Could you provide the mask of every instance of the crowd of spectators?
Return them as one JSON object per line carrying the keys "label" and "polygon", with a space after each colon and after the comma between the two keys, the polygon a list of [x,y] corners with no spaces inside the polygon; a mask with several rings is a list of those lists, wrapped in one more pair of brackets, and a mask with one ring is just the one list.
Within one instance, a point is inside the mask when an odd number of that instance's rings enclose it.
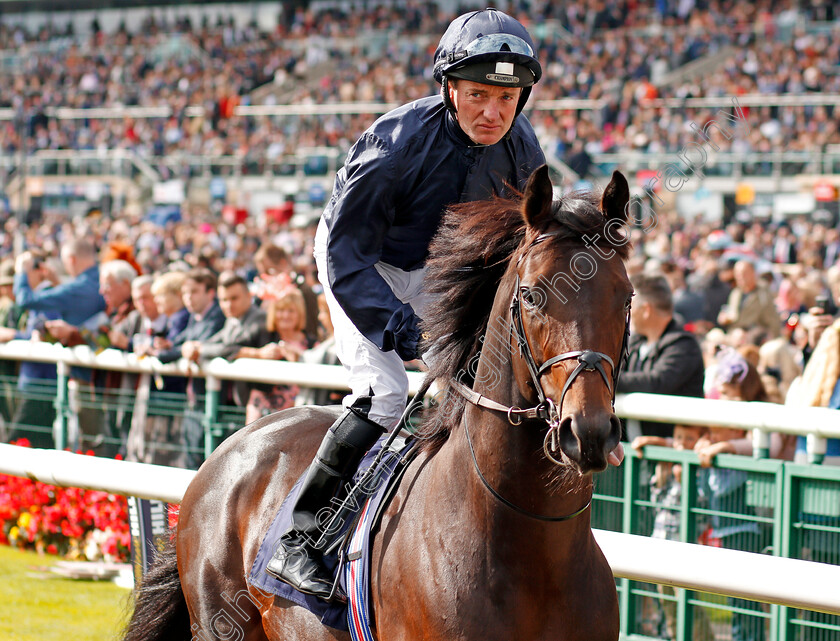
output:
{"label": "crowd of spectators", "polygon": [[[271,34],[229,23],[154,23],[81,37],[45,29],[35,35],[0,25],[0,49],[20,51],[23,67],[14,71],[0,69],[0,81],[15,90],[0,94],[0,105],[27,110],[26,149],[129,149],[149,158],[160,157],[160,173],[178,171],[179,155],[238,156],[262,168],[307,145],[347,148],[374,115],[245,118],[233,114],[234,106],[250,102],[250,92],[268,82],[295,104],[365,101],[403,102],[435,92],[429,68],[437,38],[452,17],[434,4],[409,2],[357,12],[301,10],[285,18]],[[329,313],[320,294],[313,258],[314,225],[294,226],[271,218],[234,223],[185,202],[180,220],[163,224],[131,212],[70,218],[49,212],[28,226],[9,216],[0,230],[0,342],[28,340],[117,349],[163,362],[254,359],[336,364]],[[628,272],[636,287],[629,357],[617,391],[640,392],[840,408],[840,262],[840,226],[808,216],[715,223],[663,211],[633,229]],[[537,100],[571,97],[605,100],[603,109],[529,112],[546,152],[564,156],[628,150],[675,153],[697,134],[688,126],[717,118],[717,109],[665,109],[659,99],[840,91],[838,26],[806,32],[796,20],[833,20],[831,3],[661,0],[647,3],[520,2],[513,8],[538,39],[546,77],[534,93]],[[140,461],[195,468],[202,462],[205,432],[202,379],[72,369],[70,445]],[[714,465],[719,454],[753,455],[754,442],[743,429],[646,423],[624,429],[639,455],[651,444],[694,450],[703,469],[697,483],[708,507],[743,500],[747,475]],[[724,151],[817,150],[840,142],[831,106],[743,108],[744,126],[714,140]],[[53,447],[55,365],[4,361],[0,373],[16,376],[14,387],[0,379],[0,441],[26,437],[36,446]],[[342,392],[242,381],[224,387],[222,402],[240,407],[243,423],[300,403],[340,403]],[[658,507],[653,536],[678,538],[682,466],[660,463],[651,471],[651,498]],[[53,108],[122,105],[171,108],[170,118],[59,120],[47,114]],[[763,531],[712,518],[706,534],[718,545],[761,552],[766,543]],[[654,76],[733,45],[718,68],[693,81],[657,87]],[[806,439],[773,434],[769,444],[770,457],[807,462]],[[739,615],[732,618],[733,638],[764,638],[753,606],[739,602]],[[11,155],[21,149],[20,131],[13,121],[0,122],[0,149]],[[675,612],[665,603],[662,637],[675,638]],[[118,391],[130,396],[130,407],[90,401]],[[823,463],[840,466],[840,440],[829,440]],[[695,616],[695,638],[712,638],[707,619]],[[186,58],[159,56],[175,38]],[[178,412],[155,409],[165,399],[180,398]],[[400,36],[380,39],[369,36],[388,29]],[[204,107],[204,116],[187,113],[190,106]],[[314,41],[330,45],[312,54]],[[566,30],[545,29],[548,20]]]}
{"label": "crowd of spectators", "polygon": [[[327,355],[317,352],[328,335],[329,322],[317,305],[318,284],[312,258],[314,226],[293,227],[270,220],[258,227],[254,219],[235,225],[186,208],[183,220],[160,227],[138,215],[117,218],[95,215],[69,220],[51,213],[30,227],[20,227],[14,218],[7,219],[0,235],[0,257],[5,257],[6,279],[14,283],[6,298],[15,303],[7,315],[0,339],[44,338],[46,333],[66,344],[102,345],[156,356],[164,363],[183,357],[198,361],[213,357],[311,360],[310,349],[322,363]],[[627,268],[637,285],[631,361],[619,391],[648,391],[699,396],[720,396],[713,383],[715,355],[725,348],[741,350],[759,371],[769,399],[781,403],[837,312],[840,299],[840,234],[837,229],[804,217],[779,223],[733,221],[724,227],[662,214],[655,222],[632,231],[634,251]],[[296,401],[298,389],[254,386],[232,390],[229,399],[247,409],[249,419]],[[688,354],[699,363],[699,371],[691,370],[690,379],[676,375]],[[165,390],[185,393],[182,380],[166,382]],[[5,416],[10,432],[15,432],[14,407]],[[675,386],[685,379],[685,389],[657,387],[659,380]],[[15,254],[15,236],[27,251]],[[20,385],[31,384],[24,365]],[[83,371],[76,378],[83,383],[94,379]],[[667,438],[670,429],[660,428],[656,434]],[[55,377],[53,373],[38,372],[36,378]],[[670,358],[669,373],[660,361]]]}
{"label": "crowd of spectators", "polygon": [[[435,43],[453,15],[433,2],[407,2],[361,10],[299,10],[281,18],[274,32],[261,32],[255,24],[239,25],[222,19],[194,24],[184,18],[171,23],[150,17],[142,25],[121,25],[111,34],[95,26],[90,35],[63,34],[48,26],[34,33],[0,24],[0,46],[14,63],[0,70],[0,82],[13,89],[0,95],[0,105],[22,113],[27,123],[23,131],[11,120],[0,123],[0,148],[9,155],[20,149],[129,149],[153,161],[165,177],[179,171],[177,157],[240,157],[256,172],[281,162],[300,148],[327,145],[346,150],[376,115],[249,117],[234,115],[235,106],[251,104],[257,87],[276,87],[257,98],[264,103],[319,104],[354,101],[400,103],[437,92],[430,70]],[[677,152],[696,137],[689,124],[703,124],[715,117],[718,108],[663,108],[658,99],[769,94],[802,94],[840,89],[840,47],[830,3],[767,0],[759,3],[664,1],[656,2],[582,3],[512,2],[509,9],[534,32],[545,73],[531,101],[570,98],[603,100],[601,109],[529,112],[546,149],[560,157],[618,151]],[[715,141],[723,151],[811,150],[840,142],[832,105],[821,106],[747,109],[748,124],[731,139]],[[55,107],[164,107],[171,115],[154,118],[56,119]],[[714,69],[697,78],[662,85],[658,80],[667,72],[728,46],[732,52]],[[821,20],[828,29],[805,30],[800,20]]]}
{"label": "crowd of spectators", "polygon": [[[105,348],[118,349],[169,363],[183,358],[201,364],[218,357],[230,360],[245,358],[297,361],[317,345],[318,361],[329,362],[329,319],[320,316],[311,256],[311,233],[307,230],[289,230],[277,225],[266,232],[244,224],[236,228],[190,220],[170,225],[165,233],[138,222],[93,217],[71,222],[46,219],[40,225],[23,230],[19,239],[29,248],[16,255],[9,253],[2,267],[6,275],[3,325],[0,329],[0,341],[27,340],[56,342],[68,346],[86,345],[98,352]],[[195,455],[203,449],[202,404],[203,380],[178,377],[123,376],[118,373],[72,368],[70,443],[105,454],[121,453],[137,460],[194,466],[201,461]],[[56,379],[55,367],[22,362],[18,387],[23,392],[20,404],[4,389],[1,426],[3,440],[26,436],[37,445],[51,447],[53,415],[50,402],[27,400],[34,385]],[[246,422],[296,403],[297,387],[242,383],[224,390],[222,402],[243,407]],[[138,395],[132,411],[107,411],[91,406],[90,398],[115,390]],[[183,417],[146,416],[157,395],[175,393],[187,400]],[[10,218],[2,235],[6,239],[16,233],[16,222]],[[147,242],[153,236],[163,242]]]}
{"label": "crowd of spectators", "polygon": [[[27,149],[128,149],[162,162],[163,174],[177,166],[180,155],[249,157],[258,166],[279,161],[299,147],[324,145],[346,149],[374,115],[251,118],[234,115],[234,106],[251,102],[253,90],[266,85],[285,89],[284,101],[301,104],[358,101],[404,102],[436,91],[429,68],[437,38],[453,16],[435,2],[406,2],[351,11],[335,8],[296,11],[282,16],[272,33],[224,19],[170,22],[151,16],[140,26],[122,24],[110,34],[94,22],[88,35],[46,26],[36,33],[0,23],[0,46],[15,63],[0,70],[5,87],[0,106],[23,111],[28,120],[22,130],[11,120],[0,123],[0,147],[8,154]],[[512,2],[508,8],[534,32],[545,73],[534,94],[537,100],[560,98],[604,99],[603,109],[530,112],[545,148],[562,156],[624,150],[675,152],[697,133],[687,125],[713,119],[715,110],[661,108],[658,99],[762,93],[803,93],[838,90],[840,53],[831,3],[764,0],[753,4],[660,0],[656,2]],[[789,225],[734,224],[723,231],[708,223],[662,218],[654,228],[634,232],[636,250],[630,271],[664,275],[673,296],[673,310],[649,305],[651,326],[670,325],[672,331],[723,334],[734,348],[784,335],[800,369],[817,342],[812,310],[826,298],[828,315],[840,298],[840,274],[836,273],[840,233],[824,224],[801,220]],[[10,217],[0,235],[0,256],[16,257],[19,268],[35,255],[14,256],[13,240],[21,235],[24,248],[38,249],[38,269],[18,269],[15,296],[22,309],[41,297],[51,300],[66,287],[55,274],[62,261],[72,279],[81,278],[64,254],[82,238],[96,247],[121,247],[135,275],[143,274],[134,306],[146,299],[145,326],[164,323],[152,348],[166,362],[183,355],[198,360],[202,348],[191,348],[211,335],[195,328],[189,288],[211,289],[209,281],[168,277],[145,282],[151,276],[202,268],[214,274],[238,274],[253,291],[270,291],[258,274],[295,274],[305,298],[304,333],[292,341],[296,358],[314,345],[319,329],[312,250],[313,227],[291,228],[277,222],[231,224],[184,205],[184,220],[162,228],[138,215],[88,217],[72,222],[51,216],[23,229]],[[735,114],[746,122],[713,140],[720,148],[737,150],[814,149],[840,141],[831,106],[746,108]],[[57,119],[51,108],[115,107],[120,105],[169,108],[167,118]],[[655,76],[730,46],[725,62],[699,79],[657,86]],[[76,321],[60,309],[38,310],[38,320],[63,342],[83,342]],[[131,311],[131,278],[118,287],[120,305],[114,305],[112,288],[103,283],[104,307],[112,316],[122,304],[122,317]],[[281,350],[263,347],[267,334],[238,345],[253,358],[278,358]],[[135,332],[120,331],[110,337],[112,345],[132,351]],[[238,401],[254,405],[290,391],[265,390]],[[277,334],[276,300],[258,326]],[[87,274],[86,288],[96,290],[98,275]],[[277,251],[256,251],[268,238]],[[803,20],[817,21],[821,29],[805,29]],[[218,310],[218,319],[242,316]],[[28,337],[33,327],[15,326]],[[647,323],[639,316],[639,337]],[[785,392],[789,378],[776,387]],[[218,352],[234,357],[240,350]],[[203,115],[188,111],[203,106]]]}

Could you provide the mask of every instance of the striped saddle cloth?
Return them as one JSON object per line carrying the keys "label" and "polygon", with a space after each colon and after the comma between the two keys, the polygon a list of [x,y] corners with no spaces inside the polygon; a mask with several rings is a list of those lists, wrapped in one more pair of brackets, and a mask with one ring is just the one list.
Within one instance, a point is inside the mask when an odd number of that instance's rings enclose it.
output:
{"label": "striped saddle cloth", "polygon": [[[353,512],[344,518],[340,529],[334,534],[335,540],[342,540],[336,551],[324,556],[324,562],[331,571],[339,576],[340,585],[347,597],[347,603],[324,601],[316,597],[304,594],[267,573],[265,569],[272,556],[280,537],[290,527],[292,509],[303,479],[299,479],[281,505],[278,512],[261,544],[248,578],[249,583],[261,591],[279,596],[305,608],[317,616],[323,624],[332,628],[349,632],[354,640],[373,639],[369,625],[370,567],[371,533],[416,448],[412,447],[416,441],[400,437],[396,438],[384,454],[377,467],[358,493]],[[388,438],[387,433],[367,454],[353,480],[358,482],[371,466]]]}

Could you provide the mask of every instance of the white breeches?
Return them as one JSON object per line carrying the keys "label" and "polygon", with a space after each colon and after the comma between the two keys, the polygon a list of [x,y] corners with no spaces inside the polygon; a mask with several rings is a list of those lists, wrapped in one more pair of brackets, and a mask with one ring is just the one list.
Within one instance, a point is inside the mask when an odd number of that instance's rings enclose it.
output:
{"label": "white breeches", "polygon": [[[326,252],[327,228],[322,218],[316,235],[314,251],[319,280],[323,286],[335,334],[336,354],[348,373],[351,393],[343,399],[343,407],[348,407],[360,396],[372,395],[372,403],[369,418],[389,430],[400,418],[405,407],[408,391],[408,381],[403,360],[395,351],[384,352],[362,334],[347,316],[331,292],[327,275]],[[408,272],[381,262],[374,266],[400,301],[411,305],[417,315],[421,318],[427,298],[423,291],[425,268]]]}

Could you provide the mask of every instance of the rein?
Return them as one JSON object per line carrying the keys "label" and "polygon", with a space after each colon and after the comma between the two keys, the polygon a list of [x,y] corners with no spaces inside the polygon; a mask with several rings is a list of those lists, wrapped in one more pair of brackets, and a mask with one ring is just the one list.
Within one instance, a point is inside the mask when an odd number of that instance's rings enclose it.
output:
{"label": "rein", "polygon": [[589,508],[592,502],[593,494],[589,499],[583,507],[569,514],[558,516],[547,516],[531,512],[520,507],[504,497],[496,490],[489,483],[482,473],[479,467],[470,434],[466,417],[464,415],[464,427],[471,456],[474,466],[479,478],[494,498],[518,513],[530,518],[542,521],[551,522],[560,522],[570,520],[581,514]]}

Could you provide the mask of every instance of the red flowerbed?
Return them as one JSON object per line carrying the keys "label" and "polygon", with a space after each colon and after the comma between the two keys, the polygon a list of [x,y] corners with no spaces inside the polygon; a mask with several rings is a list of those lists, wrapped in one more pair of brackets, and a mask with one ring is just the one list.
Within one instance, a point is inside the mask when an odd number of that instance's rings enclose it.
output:
{"label": "red flowerbed", "polygon": [[[130,534],[126,499],[122,496],[99,491],[57,487],[28,479],[0,474],[0,543],[61,555],[73,559],[124,561],[129,559]],[[13,444],[29,447],[28,440],[22,439]]]}

